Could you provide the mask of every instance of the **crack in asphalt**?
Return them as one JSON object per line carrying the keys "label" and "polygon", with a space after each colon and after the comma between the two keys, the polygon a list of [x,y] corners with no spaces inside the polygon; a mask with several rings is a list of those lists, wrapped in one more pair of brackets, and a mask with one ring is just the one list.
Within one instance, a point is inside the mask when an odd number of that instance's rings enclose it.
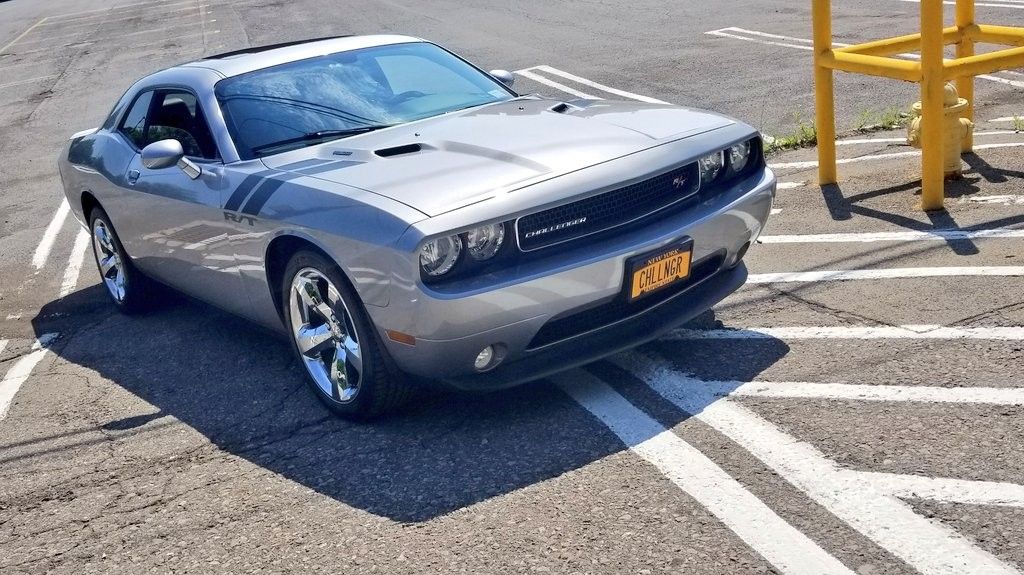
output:
{"label": "crack in asphalt", "polygon": [[989,318],[1002,312],[1024,310],[1024,300],[1017,302],[994,308],[984,312],[963,318],[951,323],[950,326],[970,326],[975,325],[981,321]]}

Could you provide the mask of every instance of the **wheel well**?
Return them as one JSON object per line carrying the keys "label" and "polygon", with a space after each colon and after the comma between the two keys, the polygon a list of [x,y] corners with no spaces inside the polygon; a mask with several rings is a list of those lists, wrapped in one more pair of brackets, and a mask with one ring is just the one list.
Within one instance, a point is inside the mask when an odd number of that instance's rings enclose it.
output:
{"label": "wheel well", "polygon": [[92,210],[99,205],[98,201],[90,192],[86,191],[82,193],[81,199],[81,203],[85,220],[88,225],[90,219]]}
{"label": "wheel well", "polygon": [[[329,261],[335,261],[315,244],[305,239],[294,236],[281,236],[274,239],[267,248],[265,266],[268,284],[279,315],[283,318],[284,304],[282,290],[283,277],[290,258],[300,250],[306,249],[317,252]],[[343,270],[341,275],[345,277]]]}

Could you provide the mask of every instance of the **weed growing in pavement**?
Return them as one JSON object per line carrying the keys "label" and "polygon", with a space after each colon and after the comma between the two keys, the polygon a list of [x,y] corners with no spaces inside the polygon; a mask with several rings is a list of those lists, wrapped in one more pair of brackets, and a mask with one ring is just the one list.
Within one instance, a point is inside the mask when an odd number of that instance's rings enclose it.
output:
{"label": "weed growing in pavement", "polygon": [[817,143],[817,131],[814,123],[806,123],[798,114],[793,116],[797,126],[793,132],[787,134],[769,138],[766,138],[767,147],[766,152],[770,153],[780,151],[815,146]]}
{"label": "weed growing in pavement", "polygon": [[[817,142],[817,131],[814,124],[805,122],[799,114],[794,114],[794,120],[797,125],[793,132],[783,135],[772,137],[765,137],[766,147],[766,153],[770,153],[815,146]],[[863,133],[898,129],[906,126],[910,118],[909,114],[895,106],[879,112],[872,109],[867,109],[860,112],[855,132]],[[1014,129],[1018,131],[1024,131],[1024,118],[1014,118]]]}
{"label": "weed growing in pavement", "polygon": [[1017,132],[1024,132],[1024,119],[1019,116],[1015,115],[1012,118],[1012,125],[1013,129]]}
{"label": "weed growing in pavement", "polygon": [[892,107],[879,112],[872,109],[868,109],[861,111],[858,117],[857,131],[862,132],[869,132],[898,129],[905,126],[911,115],[898,108]]}

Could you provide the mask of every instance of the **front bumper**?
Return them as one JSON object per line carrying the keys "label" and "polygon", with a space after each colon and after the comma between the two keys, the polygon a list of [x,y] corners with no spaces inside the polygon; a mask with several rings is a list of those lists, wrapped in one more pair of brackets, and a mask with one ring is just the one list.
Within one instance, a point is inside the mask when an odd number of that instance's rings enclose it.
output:
{"label": "front bumper", "polygon": [[[390,355],[400,369],[414,375],[445,382],[461,388],[492,389],[507,387],[579,365],[647,342],[699,315],[743,285],[747,274],[740,258],[759,235],[769,215],[776,187],[775,175],[767,168],[762,174],[695,208],[600,242],[564,249],[537,267],[522,270],[521,280],[464,294],[436,293],[421,285],[409,289],[408,297],[392,298],[389,307],[368,309]],[[685,237],[693,238],[694,279],[678,291],[654,298],[640,307],[624,305],[624,280],[628,258],[662,248]],[[480,350],[494,344],[503,360],[492,370],[479,374],[472,365]],[[385,329],[416,335],[415,346],[389,341]]]}

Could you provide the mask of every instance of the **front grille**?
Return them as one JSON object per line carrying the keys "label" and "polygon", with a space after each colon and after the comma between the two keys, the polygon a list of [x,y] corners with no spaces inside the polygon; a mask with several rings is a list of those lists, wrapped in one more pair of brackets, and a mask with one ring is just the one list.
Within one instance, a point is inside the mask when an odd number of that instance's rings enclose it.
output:
{"label": "front grille", "polygon": [[724,253],[720,252],[693,265],[690,276],[686,281],[629,304],[625,289],[615,299],[605,304],[552,319],[541,328],[526,348],[531,350],[574,337],[607,326],[635,315],[652,308],[694,287],[716,274],[720,269],[724,261]]}
{"label": "front grille", "polygon": [[697,164],[693,163],[646,180],[592,197],[525,216],[516,221],[516,233],[521,251],[532,251],[599,232],[635,221],[690,199],[696,200],[700,184]]}

